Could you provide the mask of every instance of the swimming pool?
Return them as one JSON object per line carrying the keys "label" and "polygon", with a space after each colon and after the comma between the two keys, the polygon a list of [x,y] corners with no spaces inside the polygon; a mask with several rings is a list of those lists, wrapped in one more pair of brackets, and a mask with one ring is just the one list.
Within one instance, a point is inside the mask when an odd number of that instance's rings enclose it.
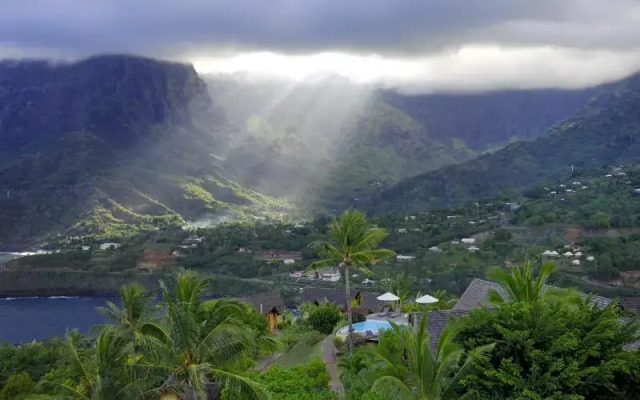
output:
{"label": "swimming pool", "polygon": [[[385,320],[368,320],[352,324],[354,332],[362,332],[371,331],[374,335],[378,334],[380,330],[388,329],[392,328],[391,324]],[[348,326],[339,330],[337,334],[348,334]]]}

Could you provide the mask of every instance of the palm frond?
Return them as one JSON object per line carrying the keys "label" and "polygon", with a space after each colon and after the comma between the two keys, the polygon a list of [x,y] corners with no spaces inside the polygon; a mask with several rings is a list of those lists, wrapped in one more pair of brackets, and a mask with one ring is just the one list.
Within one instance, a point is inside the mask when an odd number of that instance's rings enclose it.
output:
{"label": "palm frond", "polygon": [[267,389],[246,377],[226,371],[214,369],[212,372],[216,376],[223,381],[227,389],[232,396],[238,396],[235,398],[240,398],[248,400],[269,400],[271,396]]}
{"label": "palm frond", "polygon": [[419,399],[404,382],[394,377],[388,376],[383,376],[375,381],[372,386],[372,391],[380,395],[384,398],[398,400],[408,400]]}

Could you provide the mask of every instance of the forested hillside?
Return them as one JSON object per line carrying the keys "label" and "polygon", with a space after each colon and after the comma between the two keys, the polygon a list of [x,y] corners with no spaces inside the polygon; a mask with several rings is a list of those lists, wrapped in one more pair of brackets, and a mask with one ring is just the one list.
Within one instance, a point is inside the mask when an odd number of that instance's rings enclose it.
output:
{"label": "forested hillside", "polygon": [[141,232],[192,221],[255,218],[262,219],[295,209],[305,212],[340,209],[351,200],[360,203],[404,178],[469,159],[490,148],[502,147],[510,140],[533,137],[556,119],[563,119],[600,88],[577,91],[525,91],[509,93],[409,96],[389,93],[331,76],[303,83],[252,80],[230,76],[201,79],[192,66],[128,56],[100,56],[69,64],[39,62],[0,62],[0,247],[12,248],[35,244],[58,233],[64,236],[88,236],[103,239],[129,237]]}
{"label": "forested hillside", "polygon": [[296,82],[284,80],[260,80],[241,75],[206,76],[214,103],[224,111],[231,124],[234,140],[225,155],[226,166],[236,172],[245,184],[255,186],[273,195],[287,195],[307,206],[311,204],[318,208],[329,206],[341,207],[345,201],[367,197],[372,192],[389,187],[401,179],[473,158],[485,151],[498,149],[513,141],[537,137],[556,122],[569,117],[602,88],[598,87],[581,90],[528,90],[482,93],[407,95],[352,83],[339,77],[324,77],[308,82]]}
{"label": "forested hillside", "polygon": [[225,177],[221,168],[216,164],[215,153],[224,141],[224,135],[214,127],[224,125],[224,118],[211,103],[206,86],[191,66],[125,56],[103,56],[72,64],[52,65],[42,62],[5,62],[0,65],[0,140],[0,246],[8,248],[31,244],[51,233],[58,232],[68,235],[93,235],[104,239],[133,235],[142,230],[156,229],[162,225],[184,223],[183,218],[195,218],[214,211],[234,211],[264,204],[272,200],[244,188]]}
{"label": "forested hillside", "polygon": [[458,165],[450,166],[405,180],[396,186],[379,194],[370,204],[371,208],[380,211],[399,209],[419,209],[460,204],[470,200],[486,198],[516,189],[531,187],[543,179],[566,176],[574,171],[612,163],[637,162],[640,158],[640,75],[635,75],[612,86],[610,90],[598,96],[572,118],[555,125],[542,136],[532,141],[514,143],[501,150]]}

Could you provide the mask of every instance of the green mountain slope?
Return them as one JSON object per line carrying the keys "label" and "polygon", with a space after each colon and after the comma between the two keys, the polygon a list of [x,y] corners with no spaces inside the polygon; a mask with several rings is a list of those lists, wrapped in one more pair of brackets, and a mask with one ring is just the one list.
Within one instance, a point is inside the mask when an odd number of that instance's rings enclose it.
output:
{"label": "green mountain slope", "polygon": [[274,195],[285,195],[306,206],[323,207],[342,204],[346,200],[365,198],[374,191],[387,188],[405,178],[470,159],[488,150],[495,150],[513,141],[536,137],[556,122],[570,116],[602,88],[593,88],[582,90],[529,90],[494,92],[479,94],[449,94],[407,95],[352,83],[345,79],[330,76],[300,83],[283,80],[258,80],[242,75],[231,76],[224,75],[206,77],[214,101],[229,119],[234,141],[226,153],[227,167],[235,171],[246,185],[255,186]]}
{"label": "green mountain slope", "polygon": [[494,196],[500,193],[513,189],[530,187],[545,178],[552,178],[569,174],[571,170],[595,167],[603,164],[636,161],[640,159],[640,75],[636,75],[612,86],[608,92],[598,96],[572,118],[556,125],[536,140],[514,143],[501,150],[455,166],[450,166],[405,180],[396,186],[379,194],[369,203],[372,209],[382,210],[403,209],[418,209],[460,204],[466,201]]}
{"label": "green mountain slope", "polygon": [[540,136],[554,124],[573,115],[578,109],[587,104],[592,97],[606,89],[606,85],[578,90],[546,89],[528,90],[510,90],[479,93],[449,93],[411,96],[390,92],[383,93],[385,102],[399,108],[426,127],[434,138],[450,146],[460,143],[477,152],[499,148],[515,140],[526,140]]}
{"label": "green mountain slope", "polygon": [[38,62],[8,62],[0,64],[0,145],[3,152],[0,170],[0,247],[18,247],[46,239],[57,232],[73,236],[90,235],[98,239],[115,239],[136,234],[141,230],[159,229],[166,224],[183,224],[184,220],[223,214],[240,218],[247,212],[257,212],[280,204],[274,200],[243,187],[229,178],[212,154],[227,140],[217,127],[225,124],[224,118],[211,102],[206,85],[190,66],[126,56],[103,56],[71,64],[53,66]]}

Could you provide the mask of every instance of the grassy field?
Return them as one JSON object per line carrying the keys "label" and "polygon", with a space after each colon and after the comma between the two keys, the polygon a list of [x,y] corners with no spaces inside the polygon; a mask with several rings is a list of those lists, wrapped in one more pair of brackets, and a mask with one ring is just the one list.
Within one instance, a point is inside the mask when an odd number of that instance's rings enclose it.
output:
{"label": "grassy field", "polygon": [[288,367],[303,363],[304,363],[315,357],[321,357],[321,346],[322,342],[312,345],[306,344],[308,343],[299,342],[280,357],[275,363],[284,367]]}

